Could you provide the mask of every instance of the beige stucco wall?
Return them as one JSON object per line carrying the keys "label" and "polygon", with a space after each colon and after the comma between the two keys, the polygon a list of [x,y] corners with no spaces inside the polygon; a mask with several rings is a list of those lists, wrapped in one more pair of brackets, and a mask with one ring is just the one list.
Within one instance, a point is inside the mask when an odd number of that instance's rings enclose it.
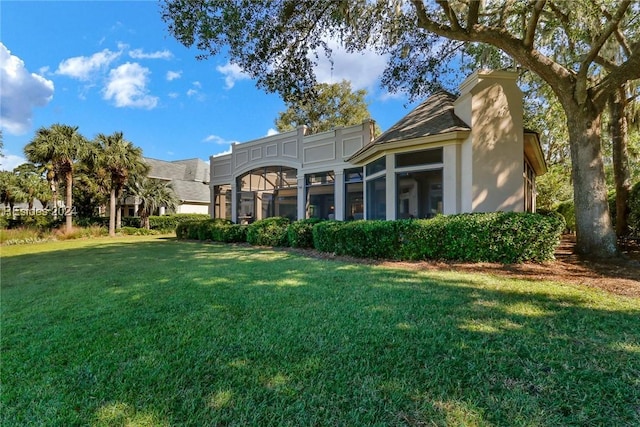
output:
{"label": "beige stucco wall", "polygon": [[310,135],[306,135],[306,127],[301,127],[296,130],[266,137],[240,144],[233,144],[231,154],[210,157],[210,189],[217,185],[231,184],[232,192],[232,217],[237,218],[236,184],[235,178],[254,169],[267,166],[286,166],[298,169],[298,218],[305,218],[304,189],[304,174],[331,171],[335,172],[335,194],[337,219],[342,219],[344,198],[343,170],[352,166],[345,161],[371,140],[375,123],[371,120],[366,120],[361,124]]}
{"label": "beige stucco wall", "polygon": [[461,97],[455,102],[455,113],[472,128],[469,138],[461,146],[461,191],[462,212],[522,211],[524,207],[523,170],[523,122],[522,93],[516,83],[517,73],[502,71],[479,71],[474,73],[460,85]]}
{"label": "beige stucco wall", "polygon": [[176,207],[176,213],[185,214],[209,214],[209,204],[193,204],[185,203],[180,205]]}

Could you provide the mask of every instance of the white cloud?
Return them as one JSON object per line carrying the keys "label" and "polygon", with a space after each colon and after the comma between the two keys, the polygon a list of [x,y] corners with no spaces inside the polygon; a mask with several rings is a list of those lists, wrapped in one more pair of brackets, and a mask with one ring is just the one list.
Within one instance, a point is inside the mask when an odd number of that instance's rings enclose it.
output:
{"label": "white cloud", "polygon": [[216,70],[225,76],[225,89],[232,89],[237,81],[242,80],[250,79],[249,75],[243,72],[241,68],[237,64],[233,64],[229,62],[223,66],[217,66]]}
{"label": "white cloud", "polygon": [[179,94],[175,92],[172,92],[168,93],[168,96],[173,99],[175,99],[179,97]]}
{"label": "white cloud", "polygon": [[271,128],[269,129],[268,130],[266,136],[271,136],[279,134],[279,132],[275,129]]}
{"label": "white cloud", "polygon": [[332,51],[333,64],[325,57],[323,53],[319,53],[318,65],[314,69],[317,80],[321,83],[337,83],[343,80],[350,80],[353,90],[364,89],[372,89],[378,82],[386,66],[387,58],[371,50],[367,50],[360,52],[349,53],[336,41],[330,40],[328,44]]}
{"label": "white cloud", "polygon": [[64,75],[81,80],[86,81],[91,79],[93,73],[107,67],[112,62],[118,58],[121,54],[121,52],[113,52],[108,49],[104,49],[103,51],[96,53],[89,57],[83,56],[75,57],[64,60],[59,64],[56,74]]}
{"label": "white cloud", "polygon": [[197,81],[196,81],[192,82],[192,83],[194,87],[201,88],[202,86],[201,82]]}
{"label": "white cloud", "polygon": [[237,141],[229,141],[219,136],[215,135],[212,134],[203,139],[203,142],[209,142],[214,143],[219,145],[223,145],[235,143]]}
{"label": "white cloud", "polygon": [[170,59],[174,56],[170,51],[166,50],[158,51],[154,52],[146,53],[141,49],[135,49],[129,52],[129,57],[136,59]]}
{"label": "white cloud", "polygon": [[231,154],[232,152],[232,148],[230,145],[228,149],[218,153],[212,155],[212,157],[216,157]]}
{"label": "white cloud", "polygon": [[229,141],[219,136],[213,134],[206,137],[203,141],[204,142],[212,143],[218,145],[228,145],[228,149],[218,153],[213,154],[213,157],[221,156],[224,155],[231,154],[232,150],[232,145],[239,143],[236,141]]}
{"label": "white cloud", "polygon": [[9,133],[17,135],[25,133],[29,130],[32,124],[32,108],[39,106],[44,106],[53,99],[54,83],[35,73],[29,73],[21,59],[13,55],[0,41],[0,126]]}
{"label": "white cloud", "polygon": [[23,157],[10,154],[6,154],[8,155],[0,156],[0,170],[12,171],[13,169],[22,164],[27,163],[27,159]]}
{"label": "white cloud", "polygon": [[194,96],[198,94],[198,91],[194,89],[189,89],[186,94],[190,97]]}
{"label": "white cloud", "polygon": [[168,71],[166,75],[166,80],[169,81],[170,81],[181,78],[182,72],[183,71]]}
{"label": "white cloud", "polygon": [[148,77],[150,70],[135,63],[128,62],[110,71],[108,80],[104,92],[104,99],[113,100],[116,107],[126,107],[150,109],[155,108],[158,102],[158,98],[148,94],[148,90],[146,86],[148,82]]}

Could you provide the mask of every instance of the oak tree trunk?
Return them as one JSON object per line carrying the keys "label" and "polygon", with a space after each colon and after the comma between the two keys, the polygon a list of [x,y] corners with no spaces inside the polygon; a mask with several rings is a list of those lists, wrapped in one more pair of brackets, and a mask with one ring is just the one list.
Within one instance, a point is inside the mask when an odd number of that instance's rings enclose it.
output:
{"label": "oak tree trunk", "polygon": [[574,184],[574,198],[576,221],[576,253],[598,258],[610,258],[618,255],[616,236],[611,223],[607,199],[607,189],[602,158],[600,132],[600,114],[589,102],[578,106],[572,105],[566,109],[572,162],[572,177]]}

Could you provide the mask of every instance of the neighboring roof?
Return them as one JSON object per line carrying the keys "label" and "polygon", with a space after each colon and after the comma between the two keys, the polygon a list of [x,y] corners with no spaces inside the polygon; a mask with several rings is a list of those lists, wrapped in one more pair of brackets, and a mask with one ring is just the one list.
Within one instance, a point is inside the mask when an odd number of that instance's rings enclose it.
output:
{"label": "neighboring roof", "polygon": [[172,162],[148,158],[143,159],[151,167],[149,177],[163,179],[168,179],[172,180],[177,179],[190,181],[209,182],[209,165],[202,160],[197,158],[184,160],[172,161]]}
{"label": "neighboring roof", "polygon": [[454,113],[454,104],[456,96],[443,90],[439,90],[427,99],[383,133],[352,156],[355,157],[368,150],[373,146],[399,141],[414,139],[427,136],[459,131],[471,131],[470,127]]}
{"label": "neighboring roof", "polygon": [[171,182],[174,190],[181,202],[191,202],[210,203],[210,190],[208,185],[202,182],[179,180],[172,180]]}
{"label": "neighboring roof", "polygon": [[210,203],[210,194],[208,185],[209,179],[209,165],[200,159],[192,159],[173,161],[172,162],[148,158],[143,159],[150,167],[149,177],[159,179],[170,181],[178,199],[183,202],[193,202]]}

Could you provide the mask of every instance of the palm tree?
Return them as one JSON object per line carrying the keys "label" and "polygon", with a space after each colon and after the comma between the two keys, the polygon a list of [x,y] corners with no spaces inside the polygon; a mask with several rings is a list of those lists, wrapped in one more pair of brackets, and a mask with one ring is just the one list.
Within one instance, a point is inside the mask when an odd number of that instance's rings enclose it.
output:
{"label": "palm tree", "polygon": [[13,216],[14,210],[13,210],[16,203],[20,203],[26,201],[28,196],[21,188],[18,181],[18,177],[15,173],[8,171],[0,171],[0,202],[9,206],[11,218]]}
{"label": "palm tree", "polygon": [[78,132],[78,128],[67,125],[55,124],[48,128],[41,128],[37,130],[34,139],[24,147],[24,151],[28,160],[34,163],[46,167],[52,174],[57,184],[59,178],[64,178],[66,193],[65,207],[66,225],[67,231],[71,231],[72,227],[73,204],[72,195],[74,171],[77,163],[87,155],[89,147],[87,140]]}
{"label": "palm tree", "polygon": [[116,222],[116,201],[121,195],[122,191],[130,176],[135,175],[146,175],[148,172],[148,166],[143,162],[142,151],[139,147],[135,147],[131,142],[125,140],[122,132],[114,132],[112,135],[98,134],[94,141],[94,151],[90,163],[98,169],[105,171],[106,182],[109,192],[110,207],[109,214],[109,232],[110,236],[115,236]]}
{"label": "palm tree", "polygon": [[39,200],[43,206],[51,199],[51,191],[46,181],[34,163],[25,163],[16,167],[13,171],[18,177],[17,181],[19,186],[26,195],[26,201],[28,205],[28,210],[32,211],[35,199]]}
{"label": "palm tree", "polygon": [[173,209],[177,206],[178,200],[172,188],[171,183],[157,179],[144,177],[132,188],[134,195],[139,199],[139,206],[138,211],[141,218],[142,227],[150,229],[149,218],[156,210],[162,207]]}

